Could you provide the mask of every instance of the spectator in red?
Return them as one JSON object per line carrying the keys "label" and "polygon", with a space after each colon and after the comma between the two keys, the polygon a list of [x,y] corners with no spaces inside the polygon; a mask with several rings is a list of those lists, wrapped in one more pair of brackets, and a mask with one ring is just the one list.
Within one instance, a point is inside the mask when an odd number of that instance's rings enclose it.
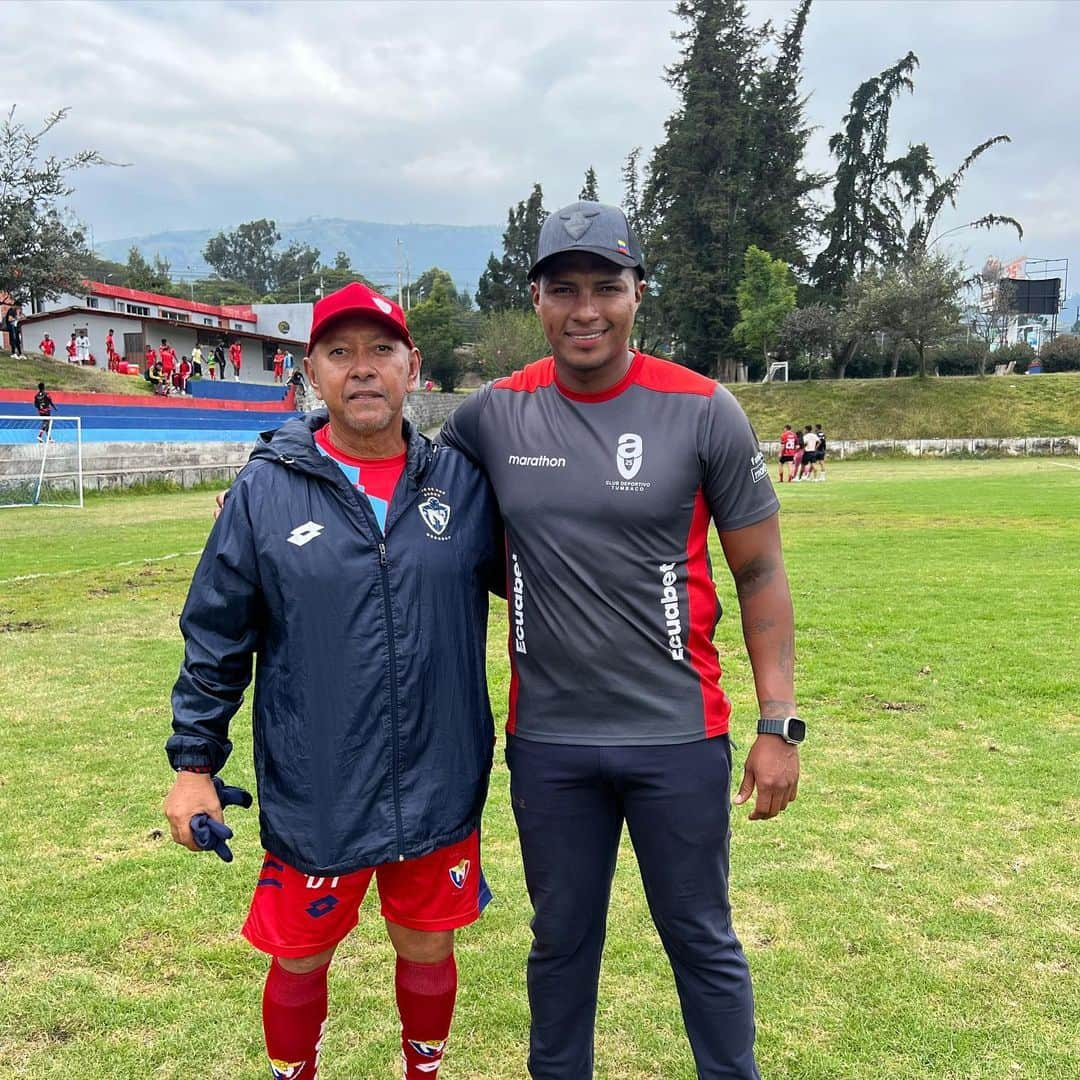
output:
{"label": "spectator in red", "polygon": [[192,373],[192,365],[187,356],[185,354],[181,359],[178,369],[174,377],[174,386],[182,393],[186,393],[188,380]]}
{"label": "spectator in red", "polygon": [[120,356],[115,352],[114,341],[114,331],[109,328],[105,341],[105,348],[107,360],[107,366],[110,371],[115,370]]}
{"label": "spectator in red", "polygon": [[283,375],[285,359],[285,355],[280,346],[275,353],[273,359],[273,381],[279,383],[283,382]]}
{"label": "spectator in red", "polygon": [[234,372],[234,381],[239,381],[242,361],[242,347],[239,341],[234,341],[229,348],[230,359]]}
{"label": "spectator in red", "polygon": [[176,369],[176,355],[174,349],[168,344],[167,339],[161,339],[160,355],[162,368],[167,380],[171,382],[173,373]]}
{"label": "spectator in red", "polygon": [[39,351],[49,358],[53,357],[55,352],[55,341],[51,338],[49,334],[45,334],[42,341],[39,344]]}
{"label": "spectator in red", "polygon": [[78,363],[78,347],[76,339],[76,334],[73,332],[70,337],[69,341],[66,346],[66,351],[69,363]]}
{"label": "spectator in red", "polygon": [[145,358],[146,360],[146,369],[148,373],[158,361],[157,353],[152,346],[148,344],[146,348]]}

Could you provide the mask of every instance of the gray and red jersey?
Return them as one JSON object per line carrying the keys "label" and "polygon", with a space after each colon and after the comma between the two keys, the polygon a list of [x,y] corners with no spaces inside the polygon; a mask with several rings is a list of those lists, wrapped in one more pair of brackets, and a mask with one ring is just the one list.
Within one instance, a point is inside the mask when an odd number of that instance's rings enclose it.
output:
{"label": "gray and red jersey", "polygon": [[550,356],[481,389],[458,408],[444,427],[441,439],[481,464],[493,484],[506,529],[511,675],[508,732],[535,741],[595,745],[642,745],[692,742],[726,732],[731,705],[721,686],[721,670],[712,637],[720,613],[707,547],[710,518],[721,531],[740,529],[771,516],[779,508],[754,430],[728,390],[680,365],[635,352],[629,371],[617,385],[599,394],[581,395],[559,386]]}

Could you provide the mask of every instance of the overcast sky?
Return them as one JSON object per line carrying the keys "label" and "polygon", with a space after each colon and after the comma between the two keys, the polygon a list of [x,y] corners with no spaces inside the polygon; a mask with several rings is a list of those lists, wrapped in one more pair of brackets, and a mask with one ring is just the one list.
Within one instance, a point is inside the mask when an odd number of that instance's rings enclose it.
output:
{"label": "overcast sky", "polygon": [[[73,206],[100,240],[184,228],[226,226],[263,216],[291,222],[311,216],[456,224],[495,223],[540,180],[550,209],[576,198],[586,167],[596,166],[602,199],[619,201],[621,164],[633,145],[655,146],[676,100],[661,75],[677,54],[671,1],[549,2],[165,3],[9,1],[3,5],[5,61],[0,67],[0,102],[14,103],[27,123],[62,105],[73,109],[49,145],[57,153],[87,145],[132,167],[81,174]],[[807,31],[804,82],[810,120],[819,127],[807,163],[828,169],[827,145],[856,86],[912,49],[920,58],[915,95],[902,98],[893,111],[894,148],[926,140],[942,170],[955,166],[973,145],[999,132],[1012,135],[1013,145],[991,150],[970,172],[957,212],[941,220],[943,229],[993,211],[1016,216],[1026,227],[1023,244],[1011,234],[958,233],[957,252],[976,265],[987,255],[1071,258],[1080,275],[1080,218],[1072,202],[1080,186],[1080,78],[1076,77],[1080,6],[1075,0],[816,0]],[[784,22],[792,4],[752,0],[751,17]]]}

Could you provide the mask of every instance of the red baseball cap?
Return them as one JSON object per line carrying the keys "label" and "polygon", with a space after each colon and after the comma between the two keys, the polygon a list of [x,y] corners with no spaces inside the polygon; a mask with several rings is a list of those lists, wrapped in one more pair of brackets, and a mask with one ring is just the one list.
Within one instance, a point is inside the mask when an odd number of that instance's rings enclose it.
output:
{"label": "red baseball cap", "polygon": [[319,300],[314,306],[313,318],[307,350],[309,356],[317,340],[326,330],[331,322],[345,315],[356,314],[375,319],[394,331],[411,349],[415,346],[407,327],[404,312],[399,305],[359,282],[354,282]]}

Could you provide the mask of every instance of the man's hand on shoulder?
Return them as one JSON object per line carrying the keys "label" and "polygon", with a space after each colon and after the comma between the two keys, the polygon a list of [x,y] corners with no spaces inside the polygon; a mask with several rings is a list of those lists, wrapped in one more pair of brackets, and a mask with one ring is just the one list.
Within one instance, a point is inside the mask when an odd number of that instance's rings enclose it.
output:
{"label": "man's hand on shoulder", "polygon": [[205,813],[213,820],[224,822],[222,807],[211,775],[203,773],[178,772],[173,785],[164,803],[164,812],[169,822],[173,840],[193,851],[202,851],[191,833],[191,820],[196,814]]}
{"label": "man's hand on shoulder", "polygon": [[758,735],[746,758],[741,786],[733,801],[737,806],[747,802],[756,788],[757,795],[754,807],[749,816],[750,820],[768,819],[776,816],[796,799],[799,776],[799,750],[778,735],[763,734]]}

